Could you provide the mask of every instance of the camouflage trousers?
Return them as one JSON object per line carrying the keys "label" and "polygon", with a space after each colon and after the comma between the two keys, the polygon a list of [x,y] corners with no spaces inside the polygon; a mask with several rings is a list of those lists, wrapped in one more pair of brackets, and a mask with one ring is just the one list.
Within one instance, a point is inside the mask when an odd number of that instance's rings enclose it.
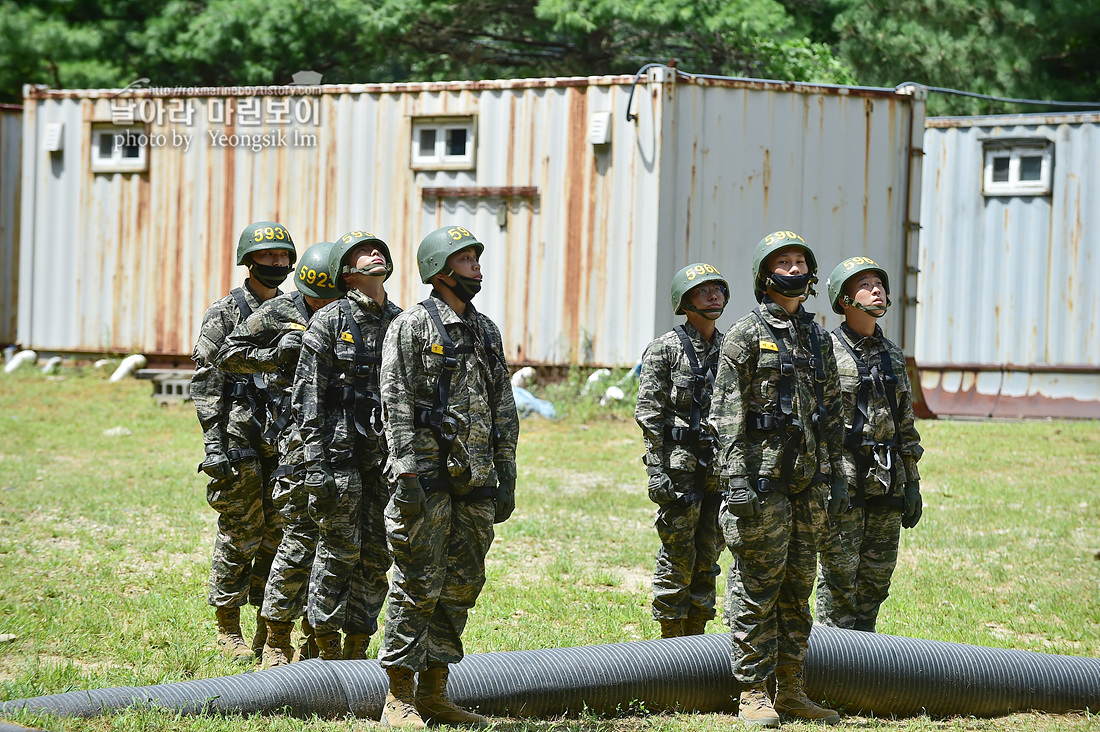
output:
{"label": "camouflage trousers", "polygon": [[901,509],[870,500],[865,507],[853,507],[833,520],[829,538],[820,555],[821,560],[817,591],[816,620],[824,625],[874,632],[880,606],[889,594],[890,580],[896,567],[902,515]]}
{"label": "camouflage trousers", "polygon": [[271,566],[261,614],[270,621],[292,622],[305,613],[310,576],[314,561],[318,537],[318,529],[308,510],[308,495],[304,486],[304,473],[281,476],[277,481],[273,499],[282,520],[282,538]]}
{"label": "camouflage trousers", "polygon": [[[659,506],[655,524],[661,544],[657,554],[653,582],[653,615],[655,619],[677,620],[692,617],[711,619],[715,614],[715,581],[720,571],[717,561],[724,546],[718,523],[718,515],[723,496],[717,490],[717,478],[711,477],[706,482],[704,495],[690,503],[683,499]],[[695,472],[672,470],[668,474],[678,495],[686,495],[695,490]]]}
{"label": "camouflage trousers", "polygon": [[764,682],[779,665],[802,665],[806,655],[812,622],[809,603],[816,571],[817,541],[823,531],[828,487],[819,483],[789,497],[775,490],[760,495],[761,515],[749,518],[735,517],[723,505],[719,518],[726,542],[734,557],[728,572],[725,618],[731,630],[733,677],[743,685]]}
{"label": "camouflage trousers", "polygon": [[307,609],[309,621],[318,633],[344,632],[351,634],[371,635],[378,630],[378,619],[387,591],[387,575],[391,562],[386,546],[383,513],[389,494],[388,485],[378,468],[364,469],[350,464],[334,471],[337,492],[331,500],[319,501],[311,495],[308,500],[309,512],[318,528],[316,551],[310,577]]}
{"label": "camouflage trousers", "polygon": [[216,607],[239,607],[247,603],[258,607],[262,606],[268,575],[281,535],[281,523],[272,499],[272,475],[276,466],[276,458],[243,458],[233,466],[237,474],[222,480],[210,480],[207,486],[207,502],[219,514],[217,532],[210,571],[208,603]]}
{"label": "camouflage trousers", "polygon": [[463,657],[462,635],[468,615],[485,583],[485,558],[495,536],[494,525],[495,502],[491,499],[467,501],[454,499],[447,491],[439,490],[427,493],[426,509],[416,518],[403,519],[391,500],[385,511],[386,530],[394,560],[393,576],[388,598],[385,636],[379,656],[382,667],[398,666],[418,671],[431,666],[458,663]]}

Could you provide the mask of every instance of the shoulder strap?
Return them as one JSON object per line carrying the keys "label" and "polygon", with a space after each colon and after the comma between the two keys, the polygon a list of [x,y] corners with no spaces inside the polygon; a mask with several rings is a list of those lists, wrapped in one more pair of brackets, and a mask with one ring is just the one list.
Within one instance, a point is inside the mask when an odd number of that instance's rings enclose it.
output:
{"label": "shoulder strap", "polygon": [[683,325],[677,325],[674,329],[683,347],[691,368],[693,376],[692,393],[692,405],[689,417],[689,432],[695,432],[699,430],[704,389],[708,383],[708,369],[700,364],[694,347]]}
{"label": "shoulder strap", "polygon": [[303,294],[299,291],[295,290],[291,295],[291,300],[295,305],[300,314],[308,324],[310,317],[309,310],[305,302]]}
{"label": "shoulder strap", "polygon": [[881,353],[879,367],[883,382],[885,395],[895,427],[895,440],[900,439],[900,423],[897,390],[899,381],[893,369],[888,349]]}
{"label": "shoulder strap", "polygon": [[370,367],[381,363],[381,358],[379,352],[381,348],[381,342],[376,342],[375,346],[376,354],[368,354],[363,336],[353,316],[353,312],[350,301],[343,297],[339,302],[347,323],[348,331],[352,337],[356,352],[356,362],[357,366],[356,377],[359,378],[368,375]]}
{"label": "shoulder strap", "polygon": [[249,317],[253,312],[247,301],[245,294],[242,288],[238,287],[232,289],[230,294],[234,297],[242,319],[243,320]]}
{"label": "shoulder strap", "polygon": [[779,407],[782,416],[789,419],[793,414],[793,402],[795,367],[794,360],[783,339],[757,309],[753,311],[760,322],[769,333],[776,345],[778,354],[780,358],[780,378],[777,386]]}
{"label": "shoulder strap", "polygon": [[844,335],[842,328],[838,326],[833,332],[846,351],[855,362],[860,379],[860,383],[857,390],[855,411],[852,418],[852,428],[847,432],[845,441],[848,448],[854,450],[862,444],[862,437],[865,424],[869,416],[869,395],[872,378],[868,367],[863,359],[851,346]]}
{"label": "shoulder strap", "polygon": [[825,405],[824,388],[827,377],[825,371],[821,344],[816,323],[811,322],[809,335],[813,357],[812,367],[814,371],[814,386],[817,404],[813,417],[813,421],[818,433],[819,442],[824,446],[825,436],[825,425],[827,418],[827,410]]}

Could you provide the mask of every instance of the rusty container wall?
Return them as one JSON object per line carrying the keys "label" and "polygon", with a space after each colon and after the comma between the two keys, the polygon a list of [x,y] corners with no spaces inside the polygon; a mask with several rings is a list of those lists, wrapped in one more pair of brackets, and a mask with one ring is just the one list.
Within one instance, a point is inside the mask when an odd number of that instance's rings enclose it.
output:
{"label": "rusty container wall", "polygon": [[[727,272],[736,293],[727,322],[752,304],[748,265],[755,242],[770,229],[799,228],[819,252],[822,282],[841,255],[867,254],[891,269],[903,261],[899,219],[906,198],[907,125],[919,110],[893,91],[683,77],[656,66],[633,88],[633,76],[341,86],[272,92],[264,100],[314,106],[311,120],[280,127],[223,121],[260,90],[137,91],[132,98],[143,104],[185,106],[192,116],[185,124],[162,115],[143,128],[163,141],[148,148],[148,168],[136,173],[102,173],[91,170],[93,130],[111,123],[118,101],[110,90],[29,90],[25,117],[24,212],[20,262],[19,339],[40,350],[73,352],[140,351],[164,361],[186,362],[206,307],[242,281],[246,271],[232,262],[237,236],[252,220],[275,219],[288,226],[301,253],[309,245],[358,228],[387,240],[398,265],[386,288],[396,302],[407,307],[428,294],[416,271],[415,249],[423,235],[444,224],[468,227],[484,244],[485,287],[476,305],[500,324],[510,360],[522,363],[633,365],[650,339],[672,324],[667,285],[674,270],[690,259],[711,259]],[[475,120],[474,168],[427,171],[412,168],[412,128],[416,119],[457,116]],[[234,147],[214,141],[221,134],[283,134],[287,142]],[[42,153],[36,143],[50,122],[64,123],[65,145],[61,153]],[[598,122],[610,122],[609,135],[600,135]]]}
{"label": "rusty container wall", "polygon": [[[387,289],[397,303],[408,306],[427,294],[416,272],[415,249],[423,235],[442,225],[467,225],[485,244],[486,287],[476,304],[501,324],[509,357],[518,362],[632,364],[653,334],[653,273],[644,266],[656,259],[657,180],[651,152],[635,143],[639,128],[613,123],[610,144],[591,145],[586,138],[592,111],[622,113],[632,77],[591,78],[324,87],[305,99],[315,103],[317,124],[247,128],[210,121],[214,109],[230,109],[241,100],[217,89],[175,97],[140,91],[135,99],[186,104],[193,116],[185,126],[164,118],[145,125],[147,133],[164,135],[168,143],[149,147],[147,171],[104,174],[91,170],[92,129],[112,121],[112,93],[103,91],[35,91],[28,101],[27,134],[39,139],[50,122],[64,122],[65,146],[60,154],[27,153],[35,225],[22,235],[23,273],[19,329],[23,344],[50,352],[141,352],[170,361],[188,356],[206,307],[246,277],[232,261],[238,234],[251,221],[271,218],[287,225],[300,253],[314,241],[330,240],[353,228],[371,231],[388,241],[398,267]],[[472,115],[477,123],[476,168],[469,171],[416,172],[410,166],[411,122],[419,116]],[[211,134],[280,133],[314,135],[309,144],[263,144],[257,150],[214,143]],[[640,129],[652,139],[659,109]],[[181,135],[190,136],[190,145],[174,142]]]}
{"label": "rusty container wall", "polygon": [[0,346],[5,346],[15,341],[17,328],[19,254],[22,195],[22,106],[0,104]]}
{"label": "rusty container wall", "polygon": [[[1096,285],[1100,255],[1100,113],[928,119],[924,138],[925,158],[918,308],[917,358],[925,398],[933,412],[949,415],[1012,417],[1100,417],[1100,289]],[[1048,195],[986,195],[982,192],[985,146],[1000,141],[1046,141],[1053,147],[1051,189]]]}
{"label": "rusty container wall", "polygon": [[[815,254],[819,267],[818,295],[805,304],[831,329],[841,322],[828,305],[825,283],[833,267],[845,258],[860,255],[872,258],[890,274],[894,306],[883,320],[884,331],[911,354],[911,340],[903,332],[907,205],[909,198],[910,127],[915,118],[918,132],[923,126],[924,104],[920,98],[883,89],[837,87],[757,81],[681,77],[674,89],[675,134],[663,157],[662,198],[676,201],[671,225],[661,231],[672,251],[672,269],[700,259],[715,264],[727,277],[732,287],[731,301],[719,327],[726,327],[754,307],[752,260],[755,245],[769,232],[788,229],[802,235]],[[669,311],[661,327],[671,327],[672,317]]]}

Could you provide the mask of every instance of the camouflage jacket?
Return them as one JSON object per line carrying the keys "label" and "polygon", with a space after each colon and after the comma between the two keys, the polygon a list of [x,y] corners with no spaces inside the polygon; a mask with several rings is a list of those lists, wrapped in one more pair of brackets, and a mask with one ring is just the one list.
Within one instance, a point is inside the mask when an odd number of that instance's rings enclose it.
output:
{"label": "camouflage jacket", "polygon": [[[320,309],[311,320],[304,335],[292,391],[292,413],[304,446],[305,464],[324,462],[335,465],[353,460],[362,465],[377,467],[384,462],[385,446],[380,434],[376,436],[362,413],[358,425],[369,434],[362,434],[356,424],[356,400],[352,393],[356,384],[356,347],[340,300]],[[377,356],[385,332],[402,310],[388,299],[382,305],[356,290],[349,290],[347,297],[355,323],[362,335],[367,354]],[[378,403],[378,364],[370,366],[363,382],[359,383],[363,394]]]}
{"label": "camouflage jacket", "polygon": [[[750,483],[759,477],[779,482],[785,450],[796,450],[788,487],[794,493],[808,486],[817,472],[827,476],[844,475],[843,444],[844,428],[839,380],[830,336],[801,305],[794,317],[765,295],[763,303],[754,311],[738,320],[725,336],[712,398],[711,423],[717,431],[719,468],[722,477],[747,479]],[[795,368],[792,414],[804,426],[799,437],[788,440],[788,433],[781,427],[769,430],[758,428],[761,415],[776,415],[779,411],[780,355],[772,334],[762,323],[757,313],[776,331],[788,351],[798,360],[813,359],[810,330],[816,331],[822,354],[824,376],[823,399],[826,410],[822,442],[814,425],[813,416],[818,407],[815,389],[815,370],[806,364]]]}
{"label": "camouflage jacket", "polygon": [[[682,470],[696,470],[697,460],[692,445],[667,439],[666,429],[690,427],[694,380],[691,364],[680,338],[675,331],[670,331],[649,343],[642,356],[638,395],[635,417],[642,430],[646,451],[643,461],[648,467]],[[707,342],[690,322],[685,322],[683,327],[694,348],[698,364],[708,371],[710,380],[703,390],[699,426],[703,433],[712,435],[709,419],[714,375],[722,345],[723,334],[716,329],[712,342]]]}
{"label": "camouflage jacket", "polygon": [[[457,422],[458,431],[447,463],[455,491],[461,494],[467,488],[496,485],[496,471],[506,465],[514,471],[519,424],[500,332],[495,324],[469,304],[462,317],[433,292],[432,296],[449,337],[459,351],[457,368],[452,374],[445,414]],[[442,343],[426,307],[418,303],[396,319],[386,336],[383,351],[381,385],[387,438],[390,449],[390,477],[411,472],[427,478],[439,478],[440,450],[433,432],[426,426],[415,425],[416,410],[430,410],[434,405],[438,380],[443,368]],[[494,445],[493,426],[500,432]]]}
{"label": "camouflage jacket", "polygon": [[278,296],[266,302],[228,335],[215,358],[215,363],[222,371],[230,373],[265,373],[273,375],[267,381],[273,400],[288,401],[297,364],[300,340],[294,349],[296,338],[287,339],[282,354],[278,350],[283,337],[293,333],[303,334],[313,313],[300,293],[296,291]]}
{"label": "camouflage jacket", "polygon": [[[261,442],[262,422],[266,408],[266,394],[257,387],[265,381],[260,377],[258,381],[226,374],[215,366],[215,359],[225,339],[243,319],[235,297],[230,294],[213,303],[205,314],[192,356],[196,368],[191,381],[191,394],[203,432],[204,446],[218,446],[222,449],[252,449],[263,455],[273,454],[275,446]],[[242,288],[246,301],[253,312],[259,310],[263,304],[250,288],[247,279]],[[233,397],[231,393],[236,382],[249,382],[247,389],[250,397]]]}
{"label": "camouflage jacket", "polygon": [[[844,342],[862,359],[868,368],[878,367],[883,352],[888,352],[893,372],[897,379],[895,389],[899,423],[896,429],[885,390],[886,386],[882,378],[871,378],[862,434],[863,440],[885,443],[896,437],[899,460],[894,466],[891,486],[891,470],[872,458],[872,447],[860,447],[856,455],[849,445],[843,454],[849,474],[860,479],[864,495],[872,496],[888,494],[887,486],[893,487],[893,494],[900,495],[900,489],[906,482],[919,480],[917,463],[923,453],[913,411],[911,382],[905,369],[905,356],[898,347],[884,336],[880,327],[876,325],[874,334],[868,337],[859,336],[845,324],[832,333],[844,404],[843,414],[846,430],[851,430],[856,412],[858,390],[861,384],[858,366],[845,347]],[[864,469],[858,470],[856,465],[863,465]]]}

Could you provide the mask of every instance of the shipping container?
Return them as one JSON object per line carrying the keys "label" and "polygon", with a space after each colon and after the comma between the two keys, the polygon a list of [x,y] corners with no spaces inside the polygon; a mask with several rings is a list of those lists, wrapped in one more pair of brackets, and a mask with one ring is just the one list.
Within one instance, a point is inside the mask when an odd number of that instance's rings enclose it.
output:
{"label": "shipping container", "polygon": [[22,107],[18,105],[0,104],[0,347],[5,347],[15,341],[17,324],[21,190],[22,184]]}
{"label": "shipping container", "polygon": [[925,166],[920,220],[922,225],[918,287],[916,355],[925,401],[932,412],[949,415],[1008,417],[1100,417],[1100,215],[1100,112],[1058,115],[1045,114],[927,119],[924,137]]}
{"label": "shipping container", "polygon": [[[674,325],[668,286],[676,269],[701,259],[718,267],[732,284],[732,300],[719,326],[724,328],[755,305],[750,268],[754,245],[770,231],[791,230],[803,235],[821,263],[819,297],[807,303],[831,327],[840,321],[825,304],[824,281],[836,262],[859,253],[873,258],[891,272],[895,303],[908,304],[915,289],[920,182],[919,145],[924,123],[923,90],[829,86],[693,75],[656,65],[631,76],[416,83],[194,89],[56,90],[27,87],[18,333],[23,345],[47,352],[142,352],[155,361],[185,365],[205,309],[246,277],[232,259],[238,235],[250,221],[273,219],[285,224],[299,248],[360,228],[387,240],[397,263],[387,291],[405,307],[427,295],[416,273],[415,249],[422,236],[442,225],[464,225],[484,242],[485,287],[475,304],[500,324],[509,358],[513,363],[633,366],[650,340]],[[915,322],[912,304],[894,308],[884,321],[889,334],[911,352]],[[52,134],[63,141],[55,151],[42,144]]]}

